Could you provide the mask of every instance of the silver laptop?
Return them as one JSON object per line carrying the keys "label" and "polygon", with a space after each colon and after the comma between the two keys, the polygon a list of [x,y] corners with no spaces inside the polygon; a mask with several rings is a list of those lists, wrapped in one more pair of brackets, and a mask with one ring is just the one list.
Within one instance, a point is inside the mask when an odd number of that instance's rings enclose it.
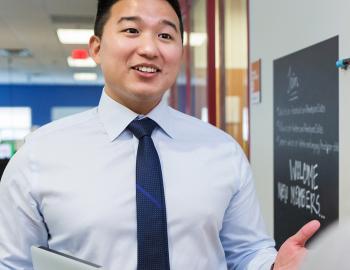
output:
{"label": "silver laptop", "polygon": [[32,246],[31,249],[32,259],[34,270],[90,270],[94,270],[98,269],[102,270],[102,267],[87,261],[82,260],[66,254],[53,250],[49,249],[45,247],[38,247]]}

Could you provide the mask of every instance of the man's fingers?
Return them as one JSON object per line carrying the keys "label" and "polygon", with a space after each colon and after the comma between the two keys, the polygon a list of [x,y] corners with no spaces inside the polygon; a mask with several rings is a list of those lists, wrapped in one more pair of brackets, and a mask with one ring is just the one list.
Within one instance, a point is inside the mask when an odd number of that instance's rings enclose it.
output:
{"label": "man's fingers", "polygon": [[296,244],[300,246],[304,246],[307,240],[313,236],[315,232],[319,229],[320,225],[320,222],[317,220],[312,220],[303,226],[296,234],[291,237],[293,239],[290,239],[296,243]]}

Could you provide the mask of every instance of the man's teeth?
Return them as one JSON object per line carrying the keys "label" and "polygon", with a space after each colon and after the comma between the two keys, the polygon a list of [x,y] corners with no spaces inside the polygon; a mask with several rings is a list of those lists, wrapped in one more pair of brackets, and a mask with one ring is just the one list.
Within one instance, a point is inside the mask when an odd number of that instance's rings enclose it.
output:
{"label": "man's teeth", "polygon": [[136,67],[135,69],[140,71],[143,72],[152,73],[156,73],[157,71],[157,69],[149,67]]}

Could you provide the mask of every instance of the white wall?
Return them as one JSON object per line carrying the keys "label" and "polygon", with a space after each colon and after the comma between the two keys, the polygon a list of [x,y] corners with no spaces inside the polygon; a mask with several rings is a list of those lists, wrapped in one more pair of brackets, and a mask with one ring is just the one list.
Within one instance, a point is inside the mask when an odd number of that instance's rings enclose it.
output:
{"label": "white wall", "polygon": [[[350,39],[349,20],[350,0],[344,0],[263,0],[250,0],[250,53],[252,62],[260,58],[262,59],[262,103],[257,105],[251,105],[251,161],[257,184],[257,189],[268,230],[272,236],[273,230],[273,60],[325,40],[339,34],[339,58],[350,58]],[[339,80],[340,87],[339,92],[339,110],[340,114],[339,125],[339,145],[340,149],[339,162],[340,170],[339,174],[340,194],[340,222],[346,217],[350,217],[350,159],[350,70],[346,71],[340,71]]]}

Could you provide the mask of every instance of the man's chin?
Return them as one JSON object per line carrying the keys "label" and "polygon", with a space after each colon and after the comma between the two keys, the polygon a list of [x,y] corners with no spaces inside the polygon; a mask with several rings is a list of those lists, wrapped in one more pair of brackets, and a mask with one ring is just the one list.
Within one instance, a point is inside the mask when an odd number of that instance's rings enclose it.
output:
{"label": "man's chin", "polygon": [[138,91],[134,91],[133,93],[135,98],[140,101],[148,102],[152,102],[161,100],[162,97],[166,91],[167,90],[161,91],[157,90],[157,91],[149,89],[143,89],[145,90]]}

